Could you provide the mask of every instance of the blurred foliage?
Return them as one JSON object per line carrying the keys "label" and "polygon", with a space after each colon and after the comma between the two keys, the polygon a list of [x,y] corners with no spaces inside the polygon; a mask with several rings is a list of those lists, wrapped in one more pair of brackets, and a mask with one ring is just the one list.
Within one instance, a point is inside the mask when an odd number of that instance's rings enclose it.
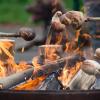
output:
{"label": "blurred foliage", "polygon": [[[22,24],[27,24],[28,22],[29,16],[31,15],[27,14],[27,12],[25,10],[25,6],[32,3],[34,0],[0,0],[0,21],[1,25],[3,23],[7,23]],[[64,0],[65,3],[64,3],[66,7],[68,10],[73,9],[73,0]]]}

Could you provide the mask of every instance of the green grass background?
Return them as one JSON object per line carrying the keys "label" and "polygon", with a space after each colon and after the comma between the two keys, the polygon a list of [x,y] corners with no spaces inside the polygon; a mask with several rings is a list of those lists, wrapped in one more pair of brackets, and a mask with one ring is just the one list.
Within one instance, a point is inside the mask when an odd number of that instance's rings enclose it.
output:
{"label": "green grass background", "polygon": [[[34,1],[32,0],[0,0],[0,24],[12,23],[17,24],[26,24],[30,22],[28,20],[30,15],[25,11],[25,6],[32,3]],[[64,3],[67,9],[69,9],[69,10],[73,8],[73,0],[64,0]]]}

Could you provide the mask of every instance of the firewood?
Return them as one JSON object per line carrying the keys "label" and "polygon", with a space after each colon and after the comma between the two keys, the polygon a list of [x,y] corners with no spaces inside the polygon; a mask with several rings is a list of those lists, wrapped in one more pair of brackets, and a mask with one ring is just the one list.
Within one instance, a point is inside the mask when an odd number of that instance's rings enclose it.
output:
{"label": "firewood", "polygon": [[59,82],[56,77],[56,73],[54,73],[50,75],[47,77],[47,80],[46,78],[38,88],[38,90],[60,90],[61,88],[61,84],[60,86]]}
{"label": "firewood", "polygon": [[71,81],[66,87],[67,88],[69,88],[71,90],[86,90],[90,89],[90,88],[94,83],[96,78],[94,77],[96,76],[90,75],[89,75],[84,72],[80,69],[79,71],[74,77]]}
{"label": "firewood", "polygon": [[0,89],[7,89],[12,88],[12,87],[17,85],[29,79],[31,76],[34,68],[30,68],[26,70],[24,70],[24,71],[13,74],[4,78],[0,78]]}

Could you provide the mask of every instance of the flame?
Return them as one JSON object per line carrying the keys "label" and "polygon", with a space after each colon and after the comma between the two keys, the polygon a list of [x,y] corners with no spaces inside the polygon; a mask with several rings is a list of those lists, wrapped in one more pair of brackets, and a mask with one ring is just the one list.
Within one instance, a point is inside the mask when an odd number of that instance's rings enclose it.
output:
{"label": "flame", "polygon": [[[69,53],[73,53],[78,47],[77,44],[78,46],[78,39],[80,34],[80,30],[77,30],[74,37],[71,37],[73,38],[69,40],[71,41],[66,42],[66,47],[65,51]],[[68,40],[69,39],[68,36],[68,31],[66,34],[66,39]]]}
{"label": "flame", "polygon": [[5,77],[6,75],[6,71],[4,67],[3,68],[4,64],[1,60],[0,62],[0,77]]}
{"label": "flame", "polygon": [[[61,74],[58,78],[61,82],[63,85],[63,86],[67,87],[69,83],[78,71],[80,70],[81,62],[77,62],[73,67],[72,65],[69,69],[69,66],[65,66],[63,69],[63,70]],[[51,47],[54,45],[45,45],[44,48],[45,64],[44,62],[45,65],[47,59],[50,59],[48,60],[52,61],[56,60],[60,58],[59,55],[58,56],[56,52],[58,48],[56,48],[56,45],[61,43],[61,42],[63,38],[62,39],[62,34],[60,34],[56,36],[56,42],[54,46],[55,47]],[[76,44],[78,43],[78,39],[80,34],[80,30],[77,30],[76,33],[75,37],[70,41],[66,42],[66,47],[65,52],[69,53],[69,56],[74,54],[78,54],[77,53],[81,55],[82,53],[80,49]],[[41,65],[38,63],[38,59],[34,58],[33,61],[33,65],[35,66],[35,70],[37,71],[41,69]],[[66,38],[68,39],[68,31],[66,34]],[[74,45],[75,43],[76,47],[74,49]],[[83,45],[82,43],[81,48]]]}
{"label": "flame", "polygon": [[47,76],[42,76],[37,78],[33,80],[31,80],[31,79],[27,81],[27,82],[16,87],[15,90],[36,90],[36,89],[42,82],[46,77]]}
{"label": "flame", "polygon": [[55,47],[52,47],[53,45],[50,47],[46,47],[45,50],[45,58],[51,61],[55,61],[53,60],[59,59],[59,54],[58,56],[56,52],[57,50],[56,44]]}
{"label": "flame", "polygon": [[70,67],[72,68],[65,67],[67,66],[64,67],[60,77],[57,78],[60,80],[64,87],[67,87],[69,83],[75,75],[79,70],[82,63],[78,62],[77,62],[75,66]]}
{"label": "flame", "polygon": [[6,42],[2,41],[4,42],[0,42],[0,49],[1,54],[3,53],[1,51],[3,51],[9,58],[14,59],[14,58],[10,52],[9,53],[9,49],[14,45],[10,42]]}
{"label": "flame", "polygon": [[34,72],[39,71],[37,70],[41,70],[41,66],[38,62],[38,57],[34,57],[32,61],[32,63],[34,67]]}
{"label": "flame", "polygon": [[13,53],[14,53],[13,49],[14,43],[11,41],[7,40],[3,40],[1,41],[0,42],[0,77],[5,77],[13,73],[15,73],[23,70],[29,67],[29,65],[28,64],[24,62],[21,62],[18,64],[17,65],[14,59]]}
{"label": "flame", "polygon": [[61,40],[62,42],[63,37],[62,33],[58,33],[60,34],[56,35],[56,43],[54,44],[61,44]]}

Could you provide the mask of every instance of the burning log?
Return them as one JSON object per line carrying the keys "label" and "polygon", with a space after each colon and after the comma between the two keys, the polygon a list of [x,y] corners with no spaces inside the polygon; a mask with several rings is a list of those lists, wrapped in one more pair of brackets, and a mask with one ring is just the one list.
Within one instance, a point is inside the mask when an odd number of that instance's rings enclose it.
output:
{"label": "burning log", "polygon": [[63,69],[61,73],[58,78],[62,85],[64,89],[68,88],[68,86],[70,83],[72,79],[73,79],[80,69],[80,67],[82,63],[85,59],[85,58],[78,55],[75,56],[71,58],[72,59],[67,60],[66,64]]}
{"label": "burning log", "polygon": [[96,76],[90,75],[89,75],[84,72],[80,69],[71,81],[66,88],[67,88],[71,90],[87,90],[91,88],[91,87],[94,83],[96,78],[94,77]]}
{"label": "burning log", "polygon": [[[79,56],[74,56],[76,57],[67,57],[59,59],[55,61],[47,62],[49,63],[41,66],[40,67],[41,70],[38,70],[33,72],[33,77],[32,75],[33,79],[34,80],[28,80],[30,81],[26,83],[21,85],[21,86],[16,87],[16,90],[38,90],[36,89],[41,90],[60,90],[61,87],[62,89],[62,85],[57,78],[58,77],[57,71],[63,67],[64,67],[65,64],[69,62],[73,62],[73,60],[71,60],[72,58],[75,59],[75,58],[80,59]],[[50,76],[46,79],[46,78],[48,76],[44,77],[41,76],[46,76],[44,75],[48,75]],[[40,78],[43,77],[42,78],[42,80],[38,79]],[[57,73],[55,73],[56,71]],[[45,78],[46,80],[44,80]],[[69,64],[70,66],[70,63]]]}
{"label": "burning log", "polygon": [[12,88],[12,87],[17,85],[27,80],[31,77],[33,70],[33,68],[30,68],[21,72],[16,73],[4,78],[0,78],[0,89],[7,89]]}
{"label": "burning log", "polygon": [[35,72],[34,70],[32,77],[34,78],[39,77],[43,75],[46,75],[47,73],[47,75],[58,70],[59,69],[63,68],[66,63],[66,59],[67,59],[69,58],[65,58],[61,59],[49,62],[47,64],[43,65],[42,64],[38,70],[37,68]]}

